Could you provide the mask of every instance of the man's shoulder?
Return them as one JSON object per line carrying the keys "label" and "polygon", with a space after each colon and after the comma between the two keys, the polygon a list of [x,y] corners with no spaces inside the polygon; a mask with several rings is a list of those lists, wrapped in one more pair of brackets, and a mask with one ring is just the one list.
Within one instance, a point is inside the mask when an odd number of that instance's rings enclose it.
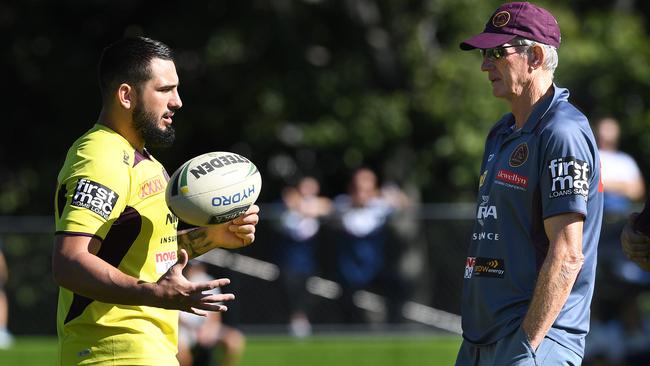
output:
{"label": "man's shoulder", "polygon": [[75,141],[69,150],[64,164],[62,168],[61,174],[66,175],[75,175],[75,172],[85,171],[85,174],[118,174],[121,172],[127,172],[133,164],[134,156],[134,150],[125,139],[115,132],[96,124],[94,127],[85,133]]}
{"label": "man's shoulder", "polygon": [[545,130],[549,132],[574,133],[583,130],[591,130],[587,117],[576,107],[568,101],[560,101],[550,107],[543,119],[543,121],[540,125],[542,131]]}
{"label": "man's shoulder", "polygon": [[107,127],[100,125],[96,125],[83,135],[74,143],[79,155],[89,159],[102,160],[109,162],[113,161],[117,164],[128,165],[133,163],[135,149],[120,135]]}

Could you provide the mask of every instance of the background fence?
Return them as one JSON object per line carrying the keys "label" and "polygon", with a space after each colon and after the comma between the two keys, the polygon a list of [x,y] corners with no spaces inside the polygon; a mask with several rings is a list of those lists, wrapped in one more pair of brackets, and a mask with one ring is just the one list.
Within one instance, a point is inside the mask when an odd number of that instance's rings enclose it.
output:
{"label": "background fence", "polygon": [[[356,326],[386,326],[386,299],[396,292],[400,293],[397,323],[390,325],[418,329],[440,329],[460,333],[459,303],[465,253],[469,242],[473,204],[427,204],[393,216],[388,225],[391,270],[399,276],[399,285],[377,281],[373,285],[354,294],[354,304],[365,313],[367,321]],[[288,306],[280,278],[283,269],[278,264],[277,255],[284,237],[278,225],[282,205],[262,204],[262,213],[256,241],[252,246],[238,250],[216,250],[199,258],[207,264],[212,275],[232,278],[228,290],[236,294],[237,300],[230,305],[225,321],[259,331],[277,331],[288,322]],[[6,288],[10,304],[9,328],[16,335],[36,335],[55,334],[57,287],[50,276],[53,217],[46,216],[13,217],[0,217],[0,234],[10,273]],[[311,303],[310,317],[316,328],[341,330],[346,328],[345,314],[338,303],[341,295],[341,285],[337,282],[335,266],[337,231],[326,219],[319,234],[317,251],[318,271],[306,281]]]}
{"label": "background fence", "polygon": [[[345,309],[340,306],[341,286],[337,281],[335,266],[337,230],[325,220],[318,238],[318,269],[306,284],[312,305],[310,315],[316,331],[338,331],[354,329],[389,329],[460,332],[460,298],[464,261],[473,221],[474,204],[425,204],[394,216],[389,223],[389,243],[392,268],[399,277],[398,286],[380,281],[354,294],[354,303],[366,316],[366,322],[353,324],[346,322]],[[224,321],[240,326],[250,332],[285,332],[289,316],[289,308],[280,277],[284,268],[278,265],[277,255],[284,237],[279,227],[281,205],[267,204],[263,206],[256,243],[240,250],[215,250],[199,258],[207,264],[212,275],[229,277],[233,281],[227,290],[237,294],[237,300],[230,304]],[[55,335],[57,288],[50,275],[53,219],[47,216],[25,217],[0,217],[0,233],[11,276],[6,287],[10,304],[9,328],[16,335]],[[620,305],[637,299],[640,316],[644,318],[650,308],[650,303],[646,295],[650,276],[625,259],[618,247],[617,239],[623,218],[605,221],[599,249],[598,284],[592,307],[592,323],[617,321],[626,316]],[[395,293],[399,293],[399,315],[395,323],[388,324],[387,306]]]}

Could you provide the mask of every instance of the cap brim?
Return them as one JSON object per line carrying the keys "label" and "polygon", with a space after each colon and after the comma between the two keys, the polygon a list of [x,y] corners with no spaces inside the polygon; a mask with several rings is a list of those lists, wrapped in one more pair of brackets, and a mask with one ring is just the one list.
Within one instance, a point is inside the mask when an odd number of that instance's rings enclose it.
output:
{"label": "cap brim", "polygon": [[484,49],[497,47],[502,45],[510,41],[516,37],[516,35],[497,33],[481,33],[464,41],[460,45],[461,50]]}

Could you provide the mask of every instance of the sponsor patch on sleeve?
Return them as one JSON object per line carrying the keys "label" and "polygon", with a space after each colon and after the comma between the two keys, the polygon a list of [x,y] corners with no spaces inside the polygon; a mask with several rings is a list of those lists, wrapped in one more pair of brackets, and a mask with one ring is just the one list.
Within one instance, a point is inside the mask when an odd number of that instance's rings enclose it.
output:
{"label": "sponsor patch on sleeve", "polygon": [[503,259],[498,258],[476,257],[467,257],[464,278],[468,279],[474,277],[480,277],[503,278],[505,273],[505,268]]}
{"label": "sponsor patch on sleeve", "polygon": [[549,198],[551,199],[568,196],[575,196],[580,195],[587,201],[589,190],[589,176],[591,172],[591,168],[587,162],[578,159],[572,156],[568,156],[550,160],[548,166],[550,181],[550,187]]}
{"label": "sponsor patch on sleeve", "polygon": [[109,188],[101,184],[85,178],[83,178],[78,180],[71,203],[72,206],[85,208],[97,214],[106,220],[108,219],[116,205],[119,195]]}

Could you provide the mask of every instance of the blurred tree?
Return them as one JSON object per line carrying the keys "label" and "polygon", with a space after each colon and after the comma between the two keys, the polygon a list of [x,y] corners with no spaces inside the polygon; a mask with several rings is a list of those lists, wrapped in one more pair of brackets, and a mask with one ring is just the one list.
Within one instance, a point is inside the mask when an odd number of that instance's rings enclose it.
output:
{"label": "blurred tree", "polygon": [[[233,150],[250,157],[262,169],[265,184],[260,201],[276,200],[284,183],[300,173],[316,174],[323,182],[324,193],[331,195],[343,191],[346,174],[362,163],[379,169],[384,177],[421,188],[424,201],[463,201],[473,199],[478,178],[478,166],[486,131],[507,109],[506,104],[492,97],[486,76],[480,72],[480,54],[460,52],[457,44],[466,37],[482,30],[485,20],[501,1],[455,0],[301,0],[187,3],[90,0],[85,2],[32,0],[0,3],[0,31],[7,36],[0,58],[0,74],[5,86],[5,127],[0,154],[0,214],[51,214],[54,183],[68,145],[94,122],[101,104],[94,71],[102,47],[124,35],[141,34],[160,39],[176,49],[184,107],[175,120],[178,138],[173,148],[154,152],[171,172],[184,161],[206,151]],[[572,100],[589,116],[615,114],[623,123],[623,149],[640,158],[650,155],[650,113],[646,101],[650,95],[649,41],[647,18],[650,6],[641,1],[554,1],[538,2],[556,14],[564,34],[556,82],[572,91]],[[640,159],[643,171],[650,172],[650,159]]]}

